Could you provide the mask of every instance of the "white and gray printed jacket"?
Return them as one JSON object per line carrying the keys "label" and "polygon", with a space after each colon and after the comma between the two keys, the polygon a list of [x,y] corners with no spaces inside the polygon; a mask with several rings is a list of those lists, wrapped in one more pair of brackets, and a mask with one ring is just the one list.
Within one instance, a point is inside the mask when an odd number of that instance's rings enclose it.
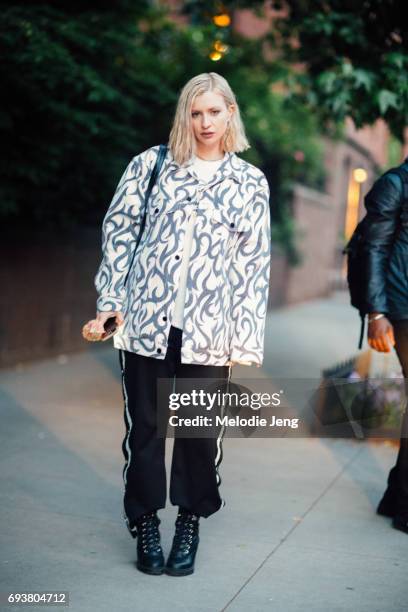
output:
{"label": "white and gray printed jacket", "polygon": [[159,359],[165,359],[169,331],[178,287],[184,237],[190,213],[195,210],[196,220],[187,281],[181,354],[181,363],[212,365],[226,365],[231,361],[245,361],[260,366],[263,362],[265,323],[269,288],[271,243],[270,230],[269,185],[263,172],[230,151],[212,178],[206,184],[195,173],[191,161],[183,165],[176,163],[169,148],[160,173],[150,196],[145,228],[130,268],[144,207],[144,197],[159,148],[158,144],[133,157],[122,176],[103,220],[102,233],[102,260],[95,278],[98,312],[122,311],[125,322],[113,338],[114,347]]}

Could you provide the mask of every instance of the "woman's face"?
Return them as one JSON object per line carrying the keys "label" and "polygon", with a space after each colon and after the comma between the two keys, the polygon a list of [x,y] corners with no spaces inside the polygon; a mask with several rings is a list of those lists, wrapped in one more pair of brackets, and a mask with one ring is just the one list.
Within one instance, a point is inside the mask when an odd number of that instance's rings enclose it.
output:
{"label": "woman's face", "polygon": [[213,91],[208,91],[196,97],[192,105],[191,114],[192,124],[194,135],[197,141],[204,146],[209,146],[213,147],[220,143],[223,136],[227,128],[227,123],[232,114],[233,105],[228,109],[222,95]]}

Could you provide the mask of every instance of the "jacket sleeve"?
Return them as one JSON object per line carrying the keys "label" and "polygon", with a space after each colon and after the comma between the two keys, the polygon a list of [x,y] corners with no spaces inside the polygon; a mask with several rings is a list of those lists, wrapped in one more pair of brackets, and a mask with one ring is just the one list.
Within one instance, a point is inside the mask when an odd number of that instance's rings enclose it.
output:
{"label": "jacket sleeve", "polygon": [[386,273],[388,260],[398,224],[401,209],[403,194],[401,181],[397,175],[385,174],[377,180],[365,198],[365,205],[367,212],[365,220],[364,237],[367,266],[367,282],[366,299],[368,312],[377,312],[388,313],[386,289]]}
{"label": "jacket sleeve", "polygon": [[144,195],[147,179],[147,171],[145,166],[143,152],[133,158],[122,175],[102,223],[102,259],[94,280],[94,284],[98,294],[96,306],[98,312],[117,311],[122,309],[125,293],[124,283],[132,258],[140,228],[143,210]]}
{"label": "jacket sleeve", "polygon": [[263,173],[260,178],[258,188],[254,194],[251,204],[250,218],[251,226],[250,231],[242,233],[233,253],[232,263],[228,273],[232,293],[231,300],[231,321],[230,360],[236,362],[247,362],[246,365],[253,364],[260,367],[263,361],[265,326],[269,289],[271,245],[269,195],[270,197],[269,185]]}

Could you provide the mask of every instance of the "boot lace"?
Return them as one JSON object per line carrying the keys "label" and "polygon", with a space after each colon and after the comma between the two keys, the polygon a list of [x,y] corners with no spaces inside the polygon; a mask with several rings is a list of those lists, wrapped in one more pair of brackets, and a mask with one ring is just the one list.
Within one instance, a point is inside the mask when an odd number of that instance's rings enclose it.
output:
{"label": "boot lace", "polygon": [[180,510],[177,516],[175,527],[175,532],[173,546],[182,552],[188,553],[190,549],[194,535],[198,533],[199,516],[184,510]]}
{"label": "boot lace", "polygon": [[141,516],[136,522],[138,540],[144,552],[161,552],[160,537],[160,533],[158,527],[160,520],[154,511],[152,511]]}

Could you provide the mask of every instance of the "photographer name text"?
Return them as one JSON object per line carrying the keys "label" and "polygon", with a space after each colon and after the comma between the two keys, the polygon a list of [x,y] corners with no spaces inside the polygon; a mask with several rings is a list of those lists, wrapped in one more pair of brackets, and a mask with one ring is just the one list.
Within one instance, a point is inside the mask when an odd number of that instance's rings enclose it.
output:
{"label": "photographer name text", "polygon": [[242,427],[289,427],[297,430],[299,422],[299,418],[277,418],[274,414],[269,420],[258,415],[253,415],[249,417],[231,416],[218,416],[213,417],[200,415],[191,418],[187,417],[180,417],[177,415],[172,415],[169,419],[170,425],[176,427],[211,427],[215,426]]}

